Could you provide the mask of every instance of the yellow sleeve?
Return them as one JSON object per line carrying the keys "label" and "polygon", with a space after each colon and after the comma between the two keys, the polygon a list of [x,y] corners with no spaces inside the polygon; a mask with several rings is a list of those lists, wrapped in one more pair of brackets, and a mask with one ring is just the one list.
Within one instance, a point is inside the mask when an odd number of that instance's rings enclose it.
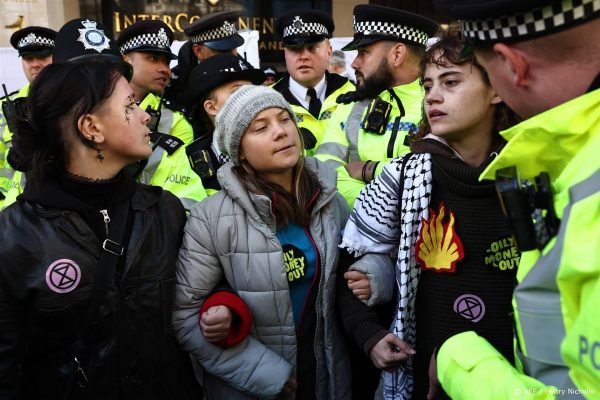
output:
{"label": "yellow sleeve", "polygon": [[440,349],[437,358],[437,369],[439,381],[448,395],[455,400],[486,400],[518,399],[527,400],[554,399],[559,391],[555,388],[544,384],[523,374],[513,367],[489,342],[472,331],[467,331],[454,336],[447,340]]}
{"label": "yellow sleeve", "polygon": [[345,165],[348,161],[348,142],[344,128],[349,113],[351,109],[352,104],[347,105],[339,105],[335,111],[333,112],[325,130],[322,140],[315,152],[315,157],[321,161],[326,162],[334,162],[336,168],[341,165]]}

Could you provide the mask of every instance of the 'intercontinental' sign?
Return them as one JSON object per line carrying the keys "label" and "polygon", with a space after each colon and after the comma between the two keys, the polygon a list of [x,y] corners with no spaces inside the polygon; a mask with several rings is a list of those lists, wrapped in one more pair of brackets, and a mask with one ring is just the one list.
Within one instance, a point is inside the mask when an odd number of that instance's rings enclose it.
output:
{"label": "'intercontinental' sign", "polygon": [[[192,15],[187,13],[167,14],[127,14],[119,12],[113,12],[113,29],[116,36],[124,29],[136,22],[142,20],[161,20],[171,28],[179,40],[186,40],[185,36],[182,31],[188,26],[201,17],[200,15]],[[275,21],[274,17],[267,18],[263,17],[253,17],[239,16],[237,23],[238,30],[255,30],[260,33],[259,50],[263,51],[284,50],[281,41],[277,40],[275,30],[274,32]]]}

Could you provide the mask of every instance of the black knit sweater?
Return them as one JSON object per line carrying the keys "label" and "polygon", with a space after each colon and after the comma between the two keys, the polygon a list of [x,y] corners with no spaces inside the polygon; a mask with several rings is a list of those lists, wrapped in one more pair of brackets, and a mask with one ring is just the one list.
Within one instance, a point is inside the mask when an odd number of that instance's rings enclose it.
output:
{"label": "black knit sweater", "polygon": [[[428,375],[429,364],[434,349],[442,345],[445,340],[456,333],[473,330],[485,338],[509,360],[513,361],[513,345],[511,296],[516,282],[516,271],[520,257],[513,242],[492,182],[479,182],[478,177],[489,162],[479,167],[472,167],[446,153],[432,154],[432,170],[433,180],[430,207],[438,216],[443,203],[447,222],[452,211],[455,219],[454,228],[464,251],[464,258],[456,263],[455,272],[440,272],[429,268],[420,261],[421,272],[416,301],[417,334],[414,367],[415,382],[413,399],[425,399],[429,388]],[[444,393],[440,398],[447,398]]]}

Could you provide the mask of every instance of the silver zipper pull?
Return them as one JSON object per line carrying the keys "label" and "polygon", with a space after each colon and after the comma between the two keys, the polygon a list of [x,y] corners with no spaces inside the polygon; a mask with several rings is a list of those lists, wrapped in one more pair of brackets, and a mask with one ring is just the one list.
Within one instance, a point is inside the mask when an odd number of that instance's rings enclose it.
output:
{"label": "silver zipper pull", "polygon": [[103,216],[104,221],[105,225],[106,234],[108,237],[109,229],[108,225],[110,222],[111,221],[107,210],[100,210],[100,212]]}

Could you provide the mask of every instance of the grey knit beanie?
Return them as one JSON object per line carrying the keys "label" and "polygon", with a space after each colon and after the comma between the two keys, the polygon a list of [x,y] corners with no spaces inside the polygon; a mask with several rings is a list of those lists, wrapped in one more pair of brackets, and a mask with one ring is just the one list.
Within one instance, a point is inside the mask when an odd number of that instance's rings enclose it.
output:
{"label": "grey knit beanie", "polygon": [[296,118],[289,104],[280,93],[266,86],[252,85],[243,85],[236,90],[228,99],[218,114],[215,121],[215,131],[214,131],[220,151],[230,156],[232,161],[235,165],[239,165],[239,147],[242,136],[256,116],[261,112],[270,108],[280,108],[288,111],[295,122]]}

